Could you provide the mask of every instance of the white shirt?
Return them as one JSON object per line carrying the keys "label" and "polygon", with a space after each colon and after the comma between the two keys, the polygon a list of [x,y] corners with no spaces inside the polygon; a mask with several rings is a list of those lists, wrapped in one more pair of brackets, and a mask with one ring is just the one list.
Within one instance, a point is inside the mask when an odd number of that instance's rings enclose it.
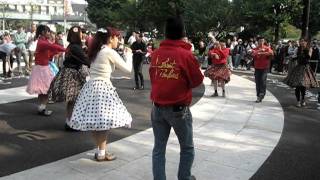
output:
{"label": "white shirt", "polygon": [[232,41],[231,44],[230,49],[233,50],[234,49],[237,44],[238,46],[238,42],[236,41]]}
{"label": "white shirt", "polygon": [[195,50],[194,44],[192,43],[189,44],[193,47],[191,47],[191,51],[194,52]]}
{"label": "white shirt", "polygon": [[251,44],[251,46],[249,43],[246,49],[247,52],[251,53],[254,48],[256,48],[255,44]]}
{"label": "white shirt", "polygon": [[34,40],[36,33],[37,32],[30,33],[32,32],[28,32],[27,34],[28,46],[28,50],[33,51],[37,50],[36,49],[37,44],[37,40]]}
{"label": "white shirt", "polygon": [[131,45],[136,41],[135,35],[134,37],[133,35],[129,37],[131,38],[128,39],[128,44]]}
{"label": "white shirt", "polygon": [[126,59],[126,61],[114,50],[106,46],[103,46],[101,50],[98,52],[97,56],[94,61],[91,65],[90,70],[90,79],[93,80],[103,80],[107,81],[112,85],[110,78],[111,78],[111,73],[116,69],[114,68],[119,68],[121,71],[129,73],[132,71],[132,53],[124,53],[124,55]]}

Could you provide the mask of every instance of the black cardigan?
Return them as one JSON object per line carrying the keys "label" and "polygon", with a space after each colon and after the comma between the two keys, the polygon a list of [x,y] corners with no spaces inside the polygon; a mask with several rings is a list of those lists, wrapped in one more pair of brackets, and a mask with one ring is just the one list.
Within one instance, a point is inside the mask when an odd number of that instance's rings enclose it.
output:
{"label": "black cardigan", "polygon": [[88,58],[81,46],[82,45],[76,44],[69,44],[69,47],[68,45],[67,49],[65,56],[65,60],[64,63],[63,63],[65,67],[70,68],[77,69],[77,70],[81,68],[82,65],[90,66],[90,63]]}

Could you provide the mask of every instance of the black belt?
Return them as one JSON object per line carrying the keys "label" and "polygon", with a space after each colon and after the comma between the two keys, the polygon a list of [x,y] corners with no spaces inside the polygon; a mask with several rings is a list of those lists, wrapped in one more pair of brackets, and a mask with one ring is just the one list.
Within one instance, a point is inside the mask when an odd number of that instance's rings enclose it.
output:
{"label": "black belt", "polygon": [[153,103],[154,105],[155,106],[159,108],[170,108],[174,111],[172,112],[178,112],[183,110],[187,107],[189,106],[185,105],[161,105],[157,103]]}

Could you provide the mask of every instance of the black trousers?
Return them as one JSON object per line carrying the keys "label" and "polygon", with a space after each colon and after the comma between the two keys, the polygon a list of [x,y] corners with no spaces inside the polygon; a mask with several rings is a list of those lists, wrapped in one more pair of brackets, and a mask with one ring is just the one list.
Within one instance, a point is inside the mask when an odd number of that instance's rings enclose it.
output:
{"label": "black trousers", "polygon": [[263,99],[266,93],[266,89],[267,75],[269,71],[269,67],[268,69],[255,69],[255,74],[254,72],[255,77],[256,89],[257,97],[259,97]]}
{"label": "black trousers", "polygon": [[302,86],[299,86],[295,88],[295,93],[297,101],[301,101],[300,100],[304,101],[306,93],[306,87]]}
{"label": "black trousers", "polygon": [[[13,57],[10,55],[10,58],[8,58],[6,53],[0,51],[0,58],[2,60],[3,64],[2,64],[2,68],[3,68],[3,74],[5,77],[7,76],[7,73],[11,73],[10,68],[9,67],[7,67],[7,63],[6,62],[9,60],[10,61],[10,63],[9,62],[11,68],[13,67]],[[8,72],[7,72],[7,68],[9,68],[8,70]]]}
{"label": "black trousers", "polygon": [[[144,86],[144,78],[142,73],[143,59],[134,59],[133,62],[134,73],[136,88],[138,88],[141,86],[139,85]],[[140,84],[139,82],[140,80]]]}

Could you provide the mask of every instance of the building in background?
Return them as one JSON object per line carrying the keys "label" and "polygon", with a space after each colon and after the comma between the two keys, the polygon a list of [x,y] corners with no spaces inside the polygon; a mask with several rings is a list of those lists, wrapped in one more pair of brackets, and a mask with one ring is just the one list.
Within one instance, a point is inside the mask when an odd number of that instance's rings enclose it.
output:
{"label": "building in background", "polygon": [[[8,20],[30,20],[31,22],[42,23],[55,24],[59,24],[63,25],[64,19],[66,18],[68,25],[72,24],[76,24],[81,25],[91,24],[87,17],[86,8],[87,4],[77,0],[17,0],[0,0],[0,18],[2,22],[1,25],[1,29],[4,30],[6,26],[5,22]],[[81,2],[81,4],[76,3]]]}

